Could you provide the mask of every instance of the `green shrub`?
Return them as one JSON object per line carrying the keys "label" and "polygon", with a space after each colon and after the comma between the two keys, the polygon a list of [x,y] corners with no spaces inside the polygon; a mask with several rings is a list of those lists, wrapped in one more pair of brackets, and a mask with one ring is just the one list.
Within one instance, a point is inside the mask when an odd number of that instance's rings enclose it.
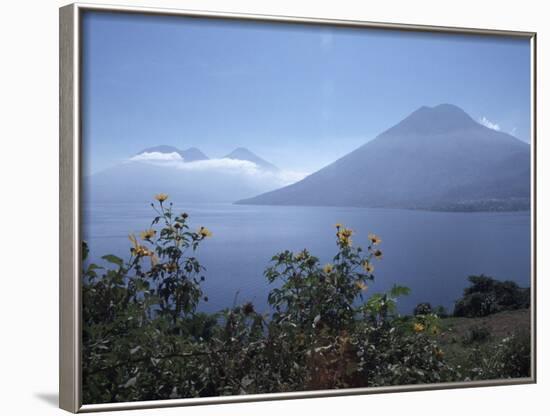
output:
{"label": "green shrub", "polygon": [[531,372],[530,337],[529,332],[520,332],[505,338],[495,344],[484,346],[479,345],[471,350],[466,361],[467,366],[464,368],[463,373],[468,380],[485,380],[489,379],[494,380],[499,379],[529,377]]}
{"label": "green shrub", "polygon": [[430,303],[426,302],[422,303],[420,303],[414,308],[413,315],[417,316],[418,315],[426,315],[432,313],[432,307]]}
{"label": "green shrub", "polygon": [[441,318],[447,318],[449,315],[446,308],[444,306],[438,305],[440,306],[435,307],[433,311],[434,314]]}
{"label": "green shrub", "polygon": [[531,340],[529,332],[525,331],[521,331],[512,336],[504,339],[501,344],[499,353],[500,355],[500,376],[504,378],[510,378],[529,377],[531,372]]}
{"label": "green shrub", "polygon": [[484,275],[477,276],[469,276],[470,286],[464,290],[463,297],[455,303],[454,316],[463,317],[481,317],[505,310],[514,310],[530,307],[530,293],[528,289],[519,287],[516,282],[508,281],[499,281]]}

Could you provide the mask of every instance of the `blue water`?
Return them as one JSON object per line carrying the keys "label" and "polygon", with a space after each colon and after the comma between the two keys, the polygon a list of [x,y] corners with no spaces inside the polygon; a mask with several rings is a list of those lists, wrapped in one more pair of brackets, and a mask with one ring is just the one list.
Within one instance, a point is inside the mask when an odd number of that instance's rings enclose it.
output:
{"label": "blue water", "polygon": [[[366,246],[368,232],[374,232],[382,238],[383,259],[375,264],[375,281],[369,285],[369,293],[387,290],[395,283],[411,287],[412,293],[399,301],[400,310],[407,314],[418,302],[429,302],[433,305],[442,305],[450,309],[467,284],[466,276],[483,273],[501,279],[513,280],[524,286],[530,285],[530,214],[526,212],[498,213],[452,213],[382,209],[327,207],[244,206],[228,204],[202,204],[174,203],[175,212],[189,212],[191,227],[206,226],[214,233],[213,237],[205,241],[198,250],[197,257],[207,270],[203,289],[210,301],[201,303],[199,309],[205,311],[216,311],[232,305],[237,295],[238,302],[253,301],[259,311],[268,311],[267,297],[270,287],[262,274],[272,255],[285,249],[298,250],[305,248],[320,258],[323,264],[330,261],[336,252],[334,223],[340,222],[354,230],[353,244]],[[128,233],[138,233],[148,227],[155,214],[150,206],[131,204],[94,204],[85,207],[83,238],[89,242],[91,259],[97,259],[108,252],[125,258],[129,252]]]}

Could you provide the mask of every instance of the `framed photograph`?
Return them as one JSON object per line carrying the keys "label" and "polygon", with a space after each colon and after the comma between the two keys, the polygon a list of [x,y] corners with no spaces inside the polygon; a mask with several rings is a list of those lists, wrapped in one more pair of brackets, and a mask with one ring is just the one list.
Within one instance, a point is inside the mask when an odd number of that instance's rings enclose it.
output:
{"label": "framed photograph", "polygon": [[73,4],[60,8],[60,408],[76,412],[529,383],[535,382],[536,168],[536,33],[130,7]]}

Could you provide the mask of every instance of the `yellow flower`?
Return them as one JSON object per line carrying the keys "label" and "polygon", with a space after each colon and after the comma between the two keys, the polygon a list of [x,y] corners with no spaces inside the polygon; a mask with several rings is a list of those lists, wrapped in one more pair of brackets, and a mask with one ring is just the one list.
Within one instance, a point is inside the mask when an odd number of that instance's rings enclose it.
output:
{"label": "yellow flower", "polygon": [[155,254],[146,248],[147,247],[141,246],[139,245],[138,247],[134,248],[132,248],[132,251],[136,256],[141,257],[153,256]]}
{"label": "yellow flower", "polygon": [[340,223],[336,223],[335,226],[337,229],[341,228],[344,226]]}
{"label": "yellow flower", "polygon": [[347,228],[343,228],[340,232],[341,235],[348,238],[352,236],[353,232],[353,230]]}
{"label": "yellow flower", "polygon": [[375,250],[373,254],[376,259],[382,259],[383,255],[382,251],[380,250]]}
{"label": "yellow flower", "polygon": [[294,257],[296,261],[301,261],[306,259],[307,258],[307,254],[306,250],[301,250],[303,251],[298,252]]}
{"label": "yellow flower", "polygon": [[132,234],[133,235],[129,235],[129,238],[132,243],[133,247],[131,249],[131,253],[139,257],[149,256],[153,256],[155,254],[154,253],[143,246],[138,244],[136,237]]}
{"label": "yellow flower", "polygon": [[198,232],[202,237],[203,238],[211,237],[213,235],[211,231],[208,228],[204,227],[201,226]]}
{"label": "yellow flower", "polygon": [[329,263],[327,264],[323,267],[323,269],[324,273],[329,274],[333,271],[333,265]]}
{"label": "yellow flower", "polygon": [[352,239],[347,237],[340,237],[339,240],[340,244],[344,246],[349,247],[352,245]]}
{"label": "yellow flower", "polygon": [[344,227],[340,228],[338,226],[337,237],[341,245],[346,246],[351,246],[352,242],[351,236],[353,235],[353,231],[350,229]]}
{"label": "yellow flower", "polygon": [[373,273],[374,271],[374,266],[370,263],[367,261],[366,260],[363,264],[363,266],[364,270],[368,273]]}
{"label": "yellow flower", "polygon": [[359,281],[355,283],[358,288],[363,291],[364,291],[368,290],[368,286],[363,282],[361,281]]}
{"label": "yellow flower", "polygon": [[140,235],[141,239],[146,240],[150,240],[156,234],[156,230],[150,229],[149,229],[140,233]]}
{"label": "yellow flower", "polygon": [[380,244],[382,240],[376,235],[372,233],[369,233],[368,236],[369,240],[371,241],[372,245],[376,245]]}
{"label": "yellow flower", "polygon": [[415,323],[413,327],[414,331],[418,333],[424,331],[425,327],[423,324],[419,323]]}
{"label": "yellow flower", "polygon": [[156,200],[162,203],[163,202],[168,199],[168,195],[164,193],[158,193],[160,194],[156,194],[155,197]]}

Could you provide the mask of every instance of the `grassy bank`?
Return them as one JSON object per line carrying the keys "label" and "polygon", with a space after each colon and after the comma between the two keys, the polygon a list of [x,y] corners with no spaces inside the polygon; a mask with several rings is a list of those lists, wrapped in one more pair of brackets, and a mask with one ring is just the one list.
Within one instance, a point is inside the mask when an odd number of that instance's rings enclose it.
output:
{"label": "grassy bank", "polygon": [[[440,320],[441,332],[435,337],[445,354],[446,361],[454,367],[462,370],[469,378],[491,378],[490,372],[500,366],[512,365],[524,371],[519,373],[512,371],[509,376],[526,376],[529,372],[529,362],[524,359],[530,346],[530,308],[512,311],[505,311],[482,317],[471,318],[459,317],[451,317]],[[509,349],[513,352],[507,356],[507,362],[502,362],[500,355],[501,351]]]}

